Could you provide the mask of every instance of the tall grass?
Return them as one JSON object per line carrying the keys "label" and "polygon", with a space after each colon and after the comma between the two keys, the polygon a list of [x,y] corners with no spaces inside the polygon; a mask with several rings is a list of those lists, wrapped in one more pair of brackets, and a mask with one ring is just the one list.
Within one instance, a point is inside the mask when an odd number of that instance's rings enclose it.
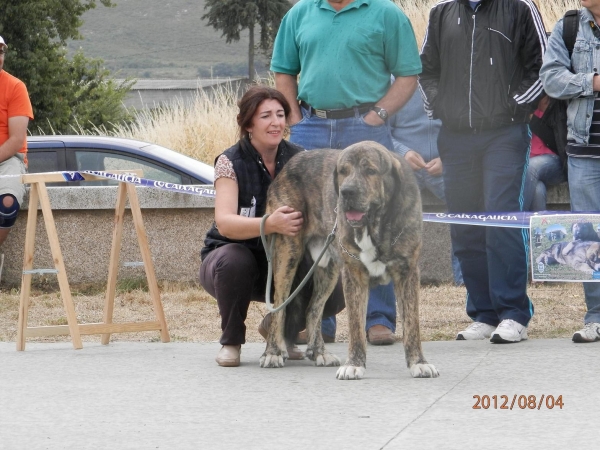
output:
{"label": "tall grass", "polygon": [[[194,100],[190,102],[181,101],[152,110],[141,110],[135,114],[135,121],[130,125],[118,125],[112,133],[98,128],[75,130],[82,134],[106,134],[150,141],[178,151],[210,164],[214,161],[214,157],[233,144],[237,138],[235,118],[237,114],[236,93],[231,85],[219,85],[211,94],[199,89]],[[430,8],[440,0],[395,0],[410,19],[420,47],[425,34]],[[580,0],[532,0],[538,5],[548,32],[552,29],[557,20],[569,9],[576,9],[580,7]],[[273,79],[259,81],[272,86]]]}
{"label": "tall grass", "polygon": [[193,99],[189,100],[179,99],[167,105],[158,107],[154,109],[143,109],[134,113],[135,120],[130,124],[117,124],[112,132],[100,128],[86,129],[81,128],[74,131],[80,134],[99,134],[131,138],[150,142],[167,147],[194,158],[212,165],[215,157],[237,140],[237,132],[236,117],[238,111],[237,104],[237,91],[231,83],[220,84],[208,93],[202,89],[197,90]]}

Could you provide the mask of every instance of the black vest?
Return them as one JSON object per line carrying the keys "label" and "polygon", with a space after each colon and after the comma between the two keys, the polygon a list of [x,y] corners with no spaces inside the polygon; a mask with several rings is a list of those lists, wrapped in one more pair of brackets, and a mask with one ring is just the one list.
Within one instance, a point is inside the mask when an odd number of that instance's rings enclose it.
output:
{"label": "black vest", "polygon": [[[221,155],[225,155],[231,162],[238,182],[238,205],[237,210],[238,214],[250,217],[261,217],[265,214],[268,187],[271,185],[272,179],[265,166],[260,155],[254,148],[248,139],[244,138],[215,158],[215,163]],[[235,240],[224,237],[219,232],[215,222],[207,233],[201,253],[202,261],[209,252],[223,245],[230,243],[238,243],[247,247],[251,250],[257,250],[264,251],[260,237],[243,240]],[[287,141],[282,140],[278,147],[276,159],[275,177],[291,157],[304,150],[300,147]]]}

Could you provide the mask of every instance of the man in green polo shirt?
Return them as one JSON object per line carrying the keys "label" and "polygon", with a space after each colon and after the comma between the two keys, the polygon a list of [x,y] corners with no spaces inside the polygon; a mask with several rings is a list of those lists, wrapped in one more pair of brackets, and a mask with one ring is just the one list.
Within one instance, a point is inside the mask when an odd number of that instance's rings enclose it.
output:
{"label": "man in green polo shirt", "polygon": [[[390,128],[386,119],[401,108],[411,97],[417,87],[417,76],[421,71],[420,57],[411,23],[395,3],[390,0],[300,0],[288,12],[283,19],[275,41],[271,69],[275,74],[276,88],[283,93],[291,106],[289,118],[291,133],[290,141],[307,149],[324,148],[342,149],[360,141],[373,140],[393,150]],[[396,324],[396,302],[391,284],[375,288],[370,292],[366,326],[370,344],[388,345],[393,343]],[[323,335],[335,336],[335,322],[323,320]],[[390,75],[395,75],[395,81],[390,85]]]}

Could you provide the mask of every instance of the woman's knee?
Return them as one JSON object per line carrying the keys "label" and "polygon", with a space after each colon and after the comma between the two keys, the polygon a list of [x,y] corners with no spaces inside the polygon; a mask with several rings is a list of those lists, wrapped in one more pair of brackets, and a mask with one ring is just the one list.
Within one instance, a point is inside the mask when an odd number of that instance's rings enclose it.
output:
{"label": "woman's knee", "polygon": [[241,283],[243,278],[249,281],[250,286],[259,275],[259,268],[255,257],[252,252],[242,245],[238,244],[228,244],[214,250],[206,256],[200,269],[200,284],[210,293],[215,290],[216,284],[227,283]]}
{"label": "woman's knee", "polygon": [[258,275],[258,268],[256,259],[252,252],[244,246],[239,244],[228,244],[214,251],[221,251],[218,255],[215,264],[216,272],[223,273],[229,272],[234,273],[242,273],[254,276]]}

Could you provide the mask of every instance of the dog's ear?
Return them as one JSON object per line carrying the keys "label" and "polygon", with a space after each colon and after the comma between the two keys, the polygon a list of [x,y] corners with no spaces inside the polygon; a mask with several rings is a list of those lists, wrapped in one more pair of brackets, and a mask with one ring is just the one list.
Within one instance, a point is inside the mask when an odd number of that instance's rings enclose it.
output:
{"label": "dog's ear", "polygon": [[403,181],[404,173],[402,165],[400,161],[394,154],[390,152],[389,154],[392,163],[391,172],[395,185],[395,192],[400,192],[402,187]]}
{"label": "dog's ear", "polygon": [[339,197],[339,193],[338,176],[337,164],[334,166],[333,175],[334,190],[337,196]]}

